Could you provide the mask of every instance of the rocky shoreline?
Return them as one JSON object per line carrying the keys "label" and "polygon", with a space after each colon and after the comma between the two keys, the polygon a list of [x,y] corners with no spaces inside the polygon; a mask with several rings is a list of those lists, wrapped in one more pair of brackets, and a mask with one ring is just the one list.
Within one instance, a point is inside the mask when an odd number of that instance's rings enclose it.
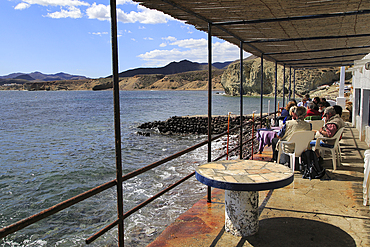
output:
{"label": "rocky shoreline", "polygon": [[[141,129],[153,130],[165,135],[186,135],[188,134],[203,135],[207,134],[208,126],[208,117],[204,116],[185,116],[181,117],[177,116],[174,116],[164,121],[160,121],[148,122],[142,124],[137,127]],[[212,134],[219,134],[223,133],[227,131],[228,121],[228,116],[217,116],[212,118]],[[234,116],[230,118],[230,124],[229,128],[231,129],[240,124],[240,116]],[[243,116],[243,122],[252,120],[250,116]]]}
{"label": "rocky shoreline", "polygon": [[[152,134],[157,133],[165,135],[206,135],[208,127],[208,116],[182,116],[184,117],[175,116],[163,121],[146,122],[138,126],[138,128],[144,131],[138,131],[137,134],[149,137]],[[212,135],[222,134],[227,132],[228,122],[228,116],[214,116],[212,119]],[[232,129],[240,125],[240,116],[234,116],[236,115],[230,117],[230,124],[229,128],[230,132],[230,150],[239,144],[239,129],[233,132]],[[243,141],[251,140],[253,136],[252,131],[252,116],[243,116],[243,122],[245,123]],[[243,149],[243,158],[248,159],[251,155],[251,147],[252,143],[250,142],[245,145]],[[226,135],[217,140],[222,142],[223,149],[226,149]],[[258,141],[254,139],[253,143],[255,152],[258,150]],[[230,153],[230,156],[239,156],[239,149],[238,149]],[[255,129],[259,128],[260,124],[258,116],[255,120]],[[274,115],[270,115],[269,118],[273,116]],[[226,150],[224,150],[225,154]]]}

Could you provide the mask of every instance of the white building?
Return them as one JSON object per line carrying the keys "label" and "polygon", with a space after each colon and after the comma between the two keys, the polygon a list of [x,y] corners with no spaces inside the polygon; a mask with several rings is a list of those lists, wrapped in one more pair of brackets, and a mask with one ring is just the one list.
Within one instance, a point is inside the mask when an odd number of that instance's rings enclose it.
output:
{"label": "white building", "polygon": [[355,61],[354,67],[350,69],[353,73],[352,85],[353,87],[353,95],[352,124],[358,129],[359,133],[359,140],[364,141],[370,146],[370,116],[369,118],[370,106],[370,53],[363,58],[363,59]]}

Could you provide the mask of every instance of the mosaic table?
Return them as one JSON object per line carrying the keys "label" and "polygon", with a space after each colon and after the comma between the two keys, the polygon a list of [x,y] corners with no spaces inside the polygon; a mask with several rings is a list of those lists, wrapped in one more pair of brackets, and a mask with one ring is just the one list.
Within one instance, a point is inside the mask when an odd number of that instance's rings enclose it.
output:
{"label": "mosaic table", "polygon": [[251,160],[228,160],[213,162],[196,167],[196,176],[197,180],[206,185],[225,190],[225,230],[235,235],[243,237],[253,235],[257,232],[259,227],[258,198],[258,191],[276,189],[286,186],[293,182],[294,175],[291,169],[283,165],[271,162]]}

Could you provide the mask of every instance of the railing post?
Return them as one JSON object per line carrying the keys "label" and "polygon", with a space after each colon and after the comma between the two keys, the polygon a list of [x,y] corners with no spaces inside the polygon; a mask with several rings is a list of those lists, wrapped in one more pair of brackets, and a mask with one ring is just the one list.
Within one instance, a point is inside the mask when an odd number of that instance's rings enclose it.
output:
{"label": "railing post", "polygon": [[285,107],[285,85],[286,79],[285,68],[286,68],[284,63],[283,70],[283,98],[282,107]]}
{"label": "railing post", "polygon": [[252,141],[251,154],[251,158],[253,161],[254,157],[254,138],[253,140],[254,136],[255,120],[255,114],[253,111],[252,122]]}
{"label": "railing post", "polygon": [[263,69],[264,71],[263,64],[263,52],[261,55],[261,77],[260,94],[261,94],[260,97],[260,128],[262,128],[262,123],[263,121],[262,122],[263,106],[263,88],[264,78],[263,78],[264,73]]}
{"label": "railing post", "polygon": [[293,91],[293,99],[295,99],[296,84],[296,76],[295,78],[296,74],[296,70],[294,67],[293,78],[293,86],[294,84]]}
{"label": "railing post", "polygon": [[113,78],[114,114],[115,136],[115,148],[116,168],[117,190],[117,204],[118,226],[118,246],[123,247],[124,245],[124,235],[123,212],[123,200],[122,177],[122,166],[121,143],[120,118],[120,110],[119,91],[118,56],[117,26],[116,9],[116,0],[110,0],[111,12],[111,25],[112,47],[112,56]]}
{"label": "railing post", "polygon": [[291,81],[292,77],[292,69],[293,68],[289,67],[290,71],[289,69],[289,92],[288,99],[290,102],[291,98],[291,93],[292,95],[291,87],[292,79]]}
{"label": "railing post", "polygon": [[[212,35],[211,31],[212,26],[211,23],[208,23],[208,154],[207,161],[211,163],[211,154],[212,124]],[[211,188],[209,185],[207,188],[207,202],[211,202]]]}
{"label": "railing post", "polygon": [[274,116],[274,122],[276,126],[276,120],[277,104],[277,61],[275,61],[275,106],[274,110],[275,108],[274,113],[275,111]]}
{"label": "railing post", "polygon": [[244,95],[243,86],[243,43],[241,40],[240,45],[240,125],[239,144],[240,147],[239,152],[240,152],[239,157],[241,160],[243,157],[243,93]]}

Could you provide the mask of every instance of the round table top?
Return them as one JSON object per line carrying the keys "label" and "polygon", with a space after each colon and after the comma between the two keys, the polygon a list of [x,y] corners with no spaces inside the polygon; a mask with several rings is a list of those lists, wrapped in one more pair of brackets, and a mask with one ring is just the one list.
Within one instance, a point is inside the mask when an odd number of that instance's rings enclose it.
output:
{"label": "round table top", "polygon": [[276,189],[286,186],[293,182],[294,176],[293,172],[289,167],[279,164],[271,162],[252,160],[227,160],[223,161],[212,162],[196,167],[196,176],[197,180],[206,185],[213,187],[227,190],[242,191],[256,191]]}

